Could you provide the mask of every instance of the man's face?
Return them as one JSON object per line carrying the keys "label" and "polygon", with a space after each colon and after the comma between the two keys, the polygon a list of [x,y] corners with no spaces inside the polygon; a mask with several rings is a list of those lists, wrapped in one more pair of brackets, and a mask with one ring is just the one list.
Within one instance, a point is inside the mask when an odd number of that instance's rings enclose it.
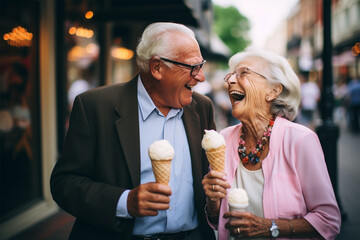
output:
{"label": "man's face", "polygon": [[[170,64],[168,67],[163,59],[161,62],[164,66],[164,70],[162,76],[161,83],[159,88],[161,99],[161,103],[164,107],[177,108],[182,108],[187,105],[191,103],[192,99],[193,90],[192,89],[198,82],[202,82],[206,79],[202,68],[195,77],[190,75],[191,69],[187,67],[176,64]],[[177,39],[175,34],[174,39],[174,44],[176,44],[179,54],[177,54],[178,58],[171,59],[179,62],[191,65],[201,63],[203,60],[199,47],[196,41],[191,38],[180,35]]]}

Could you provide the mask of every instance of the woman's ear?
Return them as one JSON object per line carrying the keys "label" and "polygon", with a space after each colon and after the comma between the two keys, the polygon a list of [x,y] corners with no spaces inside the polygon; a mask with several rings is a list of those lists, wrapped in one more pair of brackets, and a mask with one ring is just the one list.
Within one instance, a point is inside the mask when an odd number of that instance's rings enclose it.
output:
{"label": "woman's ear", "polygon": [[273,86],[272,87],[270,91],[266,96],[266,100],[270,102],[271,101],[272,101],[278,97],[281,93],[283,89],[283,88],[281,84],[277,84]]}
{"label": "woman's ear", "polygon": [[157,57],[152,57],[149,62],[149,70],[151,74],[155,79],[160,80],[161,80],[163,71],[163,66],[160,59]]}

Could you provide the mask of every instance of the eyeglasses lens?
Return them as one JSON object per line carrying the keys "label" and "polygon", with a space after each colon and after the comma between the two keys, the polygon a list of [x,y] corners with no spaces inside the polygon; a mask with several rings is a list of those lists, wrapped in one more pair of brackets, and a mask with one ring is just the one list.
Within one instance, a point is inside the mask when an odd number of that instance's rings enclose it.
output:
{"label": "eyeglasses lens", "polygon": [[224,77],[224,81],[227,82],[228,82],[228,81],[234,73],[229,73]]}
{"label": "eyeglasses lens", "polygon": [[224,77],[224,81],[227,82],[228,82],[228,81],[232,76],[233,75],[235,74],[236,78],[239,79],[244,77],[249,73],[249,69],[247,68],[240,68],[238,69],[234,72],[233,73],[229,73]]}
{"label": "eyeglasses lens", "polygon": [[190,76],[196,76],[199,72],[201,68],[202,68],[205,63],[206,62],[193,66],[190,74],[192,75]]}

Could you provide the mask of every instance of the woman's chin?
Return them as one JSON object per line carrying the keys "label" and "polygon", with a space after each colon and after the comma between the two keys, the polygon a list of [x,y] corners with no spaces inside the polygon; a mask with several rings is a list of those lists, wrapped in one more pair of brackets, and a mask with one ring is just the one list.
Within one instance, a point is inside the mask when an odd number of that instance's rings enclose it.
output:
{"label": "woman's chin", "polygon": [[237,119],[241,121],[242,115],[243,115],[243,111],[240,112],[233,109],[232,112],[232,116]]}

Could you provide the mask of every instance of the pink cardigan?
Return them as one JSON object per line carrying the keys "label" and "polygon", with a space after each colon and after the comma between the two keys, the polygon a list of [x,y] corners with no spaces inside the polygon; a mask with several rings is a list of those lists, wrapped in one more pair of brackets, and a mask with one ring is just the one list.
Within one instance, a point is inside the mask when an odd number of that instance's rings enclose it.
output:
{"label": "pink cardigan", "polygon": [[[291,219],[304,217],[325,239],[334,239],[340,230],[341,220],[340,212],[335,197],[324,159],[323,152],[320,143],[316,134],[309,129],[301,125],[289,121],[278,116],[273,127],[270,143],[268,156],[263,160],[262,165],[264,177],[263,203],[264,217],[268,219]],[[237,153],[239,134],[242,123],[223,129],[220,133],[224,136],[226,143],[226,163],[225,170],[228,176],[228,182],[232,185],[237,167],[240,161]],[[221,205],[219,222],[217,227],[219,240],[227,240],[229,232],[224,226],[228,219],[223,218],[224,213],[228,211],[227,199],[223,199]],[[216,229],[216,225],[211,227]]]}

